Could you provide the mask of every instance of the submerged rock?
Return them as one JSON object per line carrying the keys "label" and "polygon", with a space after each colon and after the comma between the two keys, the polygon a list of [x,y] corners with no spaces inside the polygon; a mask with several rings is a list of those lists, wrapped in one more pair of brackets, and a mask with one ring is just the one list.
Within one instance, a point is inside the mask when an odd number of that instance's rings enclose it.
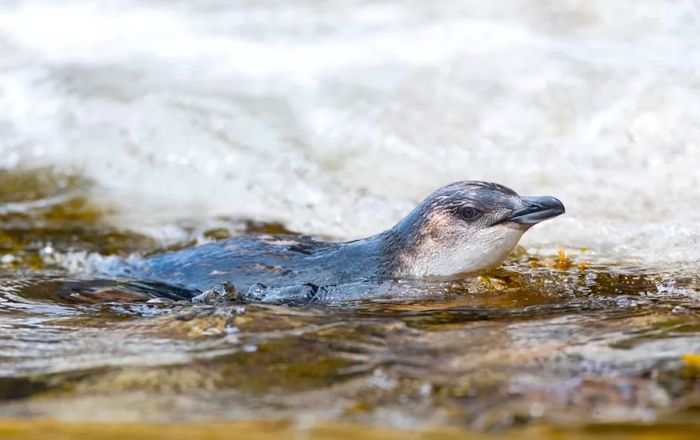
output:
{"label": "submerged rock", "polygon": [[196,304],[210,304],[226,302],[236,302],[241,300],[241,295],[236,291],[235,287],[232,283],[226,282],[205,291],[199,295],[192,298],[192,302]]}

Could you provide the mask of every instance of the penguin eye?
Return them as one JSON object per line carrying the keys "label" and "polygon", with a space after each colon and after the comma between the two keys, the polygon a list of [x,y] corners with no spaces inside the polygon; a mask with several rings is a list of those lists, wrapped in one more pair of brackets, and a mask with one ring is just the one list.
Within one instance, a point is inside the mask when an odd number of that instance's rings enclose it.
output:
{"label": "penguin eye", "polygon": [[468,206],[466,206],[461,208],[459,212],[461,217],[467,220],[472,220],[479,216],[479,211],[475,208]]}

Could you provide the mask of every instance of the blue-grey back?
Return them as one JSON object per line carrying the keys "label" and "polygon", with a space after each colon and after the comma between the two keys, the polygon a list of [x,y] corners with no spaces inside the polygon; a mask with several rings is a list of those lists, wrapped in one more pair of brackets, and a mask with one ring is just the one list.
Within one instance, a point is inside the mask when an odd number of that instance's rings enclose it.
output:
{"label": "blue-grey back", "polygon": [[379,266],[377,245],[370,239],[347,243],[320,242],[307,236],[279,235],[252,235],[233,238],[148,257],[130,264],[129,270],[123,271],[121,275],[136,279],[155,281],[202,291],[229,282],[239,290],[246,291],[251,285],[260,284],[270,287],[277,287],[308,283],[324,286],[359,281],[374,277]]}

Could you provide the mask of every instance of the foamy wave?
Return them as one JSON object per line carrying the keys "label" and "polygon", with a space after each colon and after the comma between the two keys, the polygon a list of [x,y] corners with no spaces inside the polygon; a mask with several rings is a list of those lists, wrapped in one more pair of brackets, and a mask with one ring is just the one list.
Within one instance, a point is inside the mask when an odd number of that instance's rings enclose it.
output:
{"label": "foamy wave", "polygon": [[532,249],[566,246],[585,247],[604,257],[637,259],[643,264],[695,271],[700,265],[700,110],[697,75],[700,65],[699,10],[693,2],[664,6],[652,0],[620,5],[604,1],[543,3],[525,0],[500,4],[404,2],[397,6],[358,2],[320,9],[312,4],[236,5],[216,1],[145,7],[141,2],[98,3],[33,1],[0,5],[0,43],[5,54],[0,62],[0,165],[11,167],[38,163],[78,169],[96,182],[95,197],[118,208],[115,224],[148,233],[169,228],[176,219],[230,215],[282,221],[292,229],[342,238],[361,237],[387,227],[436,186],[459,179],[495,180],[526,194],[553,194],[567,205],[567,215],[527,233],[524,244]]}

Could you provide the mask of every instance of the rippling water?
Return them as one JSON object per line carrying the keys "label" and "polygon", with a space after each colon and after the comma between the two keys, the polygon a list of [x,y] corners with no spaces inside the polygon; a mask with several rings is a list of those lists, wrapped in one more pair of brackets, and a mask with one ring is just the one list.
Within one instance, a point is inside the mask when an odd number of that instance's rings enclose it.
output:
{"label": "rippling water", "polygon": [[[71,420],[162,421],[289,418],[302,421],[332,420],[387,424],[402,428],[441,424],[490,429],[540,422],[569,427],[589,423],[694,423],[700,402],[698,383],[700,260],[700,82],[700,8],[695,1],[588,2],[523,0],[503,2],[265,2],[7,1],[0,5],[0,364],[0,416],[49,416]],[[133,287],[88,278],[84,270],[97,255],[143,254],[247,232],[292,230],[337,239],[352,239],[385,229],[436,186],[458,179],[492,179],[525,194],[554,194],[565,202],[568,215],[533,229],[506,265],[489,276],[450,283],[399,283],[373,287],[369,300],[344,300],[342,295],[311,307],[167,302],[133,296]]]}
{"label": "rippling water", "polygon": [[[92,191],[85,181],[46,169],[0,173],[4,212],[0,214],[2,259],[0,282],[0,415],[7,418],[48,417],[66,421],[192,422],[219,420],[291,420],[308,427],[329,420],[417,429],[429,426],[452,426],[491,430],[539,423],[568,428],[582,424],[656,423],[693,429],[700,395],[697,354],[700,350],[700,278],[668,273],[622,264],[598,263],[584,252],[573,250],[569,254],[535,255],[520,247],[502,268],[481,277],[448,282],[400,281],[371,286],[345,286],[301,307],[219,302],[200,304],[154,297],[137,284],[95,278],[82,269],[97,255],[143,254],[164,249],[164,244],[110,226],[86,195]],[[179,246],[245,232],[282,231],[282,226],[232,219],[178,225],[188,236]]]}

